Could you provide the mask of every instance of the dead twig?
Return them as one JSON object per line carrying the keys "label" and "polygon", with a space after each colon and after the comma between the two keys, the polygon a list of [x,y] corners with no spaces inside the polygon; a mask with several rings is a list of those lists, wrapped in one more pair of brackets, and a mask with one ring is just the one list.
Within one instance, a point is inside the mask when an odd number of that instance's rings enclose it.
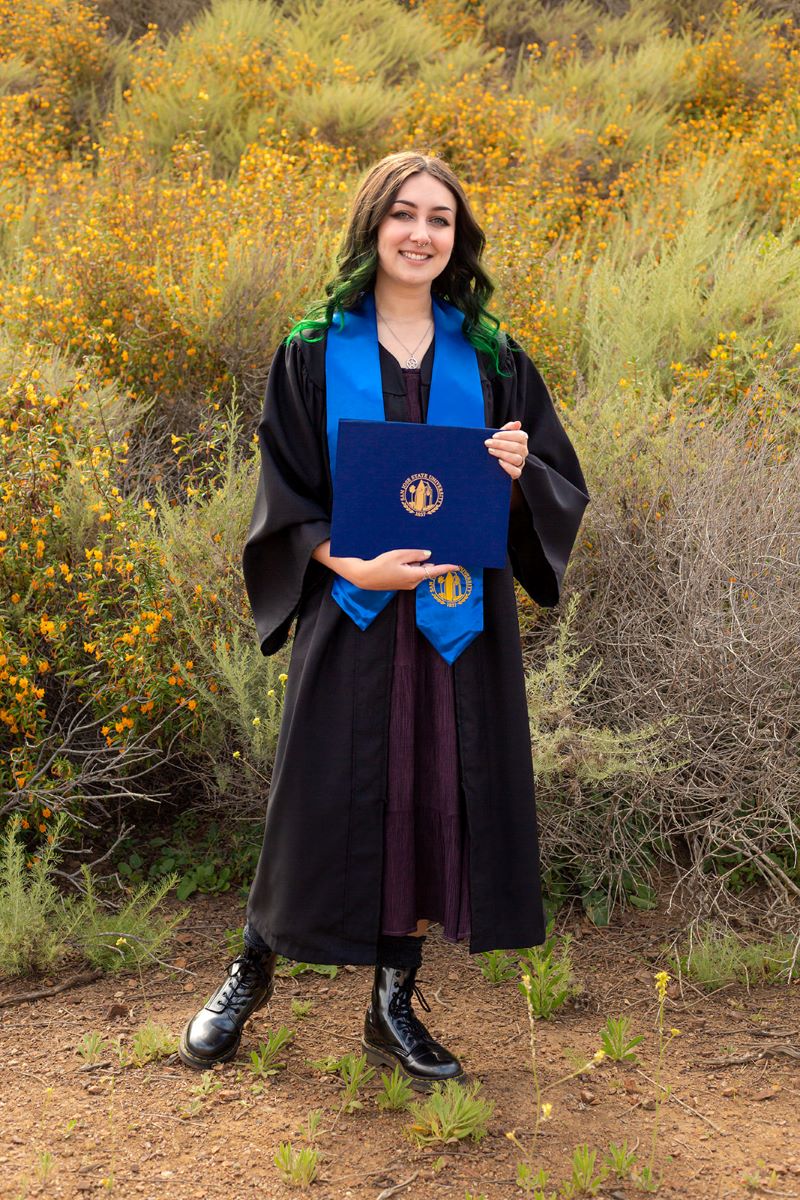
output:
{"label": "dead twig", "polygon": [[385,1200],[409,1186],[419,1176],[419,1171],[415,1171],[409,1178],[397,1184],[382,1190],[375,1200]]}
{"label": "dead twig", "polygon": [[786,1057],[800,1060],[800,1049],[787,1043],[768,1046],[760,1050],[738,1055],[702,1060],[701,1065],[710,1067],[742,1065],[766,1058]]}
{"label": "dead twig", "polygon": [[0,997],[0,1008],[13,1006],[26,1002],[47,998],[71,988],[84,985],[95,981],[105,973],[99,969],[90,972],[79,975],[54,986],[36,991]]}

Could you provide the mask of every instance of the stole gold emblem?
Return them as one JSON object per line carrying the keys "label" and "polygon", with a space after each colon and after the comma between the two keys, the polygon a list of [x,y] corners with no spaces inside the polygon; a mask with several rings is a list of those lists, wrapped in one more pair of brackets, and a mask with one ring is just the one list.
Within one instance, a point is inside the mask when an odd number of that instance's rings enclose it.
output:
{"label": "stole gold emblem", "polygon": [[455,571],[449,571],[443,575],[437,576],[429,581],[429,588],[431,593],[436,601],[448,607],[454,607],[466,601],[472,591],[472,582],[470,574],[464,568],[459,566]]}
{"label": "stole gold emblem", "polygon": [[[427,473],[416,473],[406,479],[401,486],[400,498],[404,508],[414,516],[427,516],[437,511],[443,502],[444,494],[442,485],[436,477]],[[470,574],[462,566],[453,571],[449,571],[443,575],[429,579],[429,590],[436,601],[447,607],[454,607],[464,602],[472,591],[472,582]]]}

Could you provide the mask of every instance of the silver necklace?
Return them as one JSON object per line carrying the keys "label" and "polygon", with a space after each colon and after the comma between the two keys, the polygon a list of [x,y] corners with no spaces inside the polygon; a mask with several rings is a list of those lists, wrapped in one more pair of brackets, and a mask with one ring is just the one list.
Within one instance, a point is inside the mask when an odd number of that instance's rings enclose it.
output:
{"label": "silver necklace", "polygon": [[383,315],[378,313],[379,318],[386,324],[390,331],[409,356],[406,362],[406,367],[410,369],[414,369],[419,365],[416,356],[416,351],[419,347],[431,328],[432,322],[427,326],[413,351],[410,351],[401,340],[392,327]]}

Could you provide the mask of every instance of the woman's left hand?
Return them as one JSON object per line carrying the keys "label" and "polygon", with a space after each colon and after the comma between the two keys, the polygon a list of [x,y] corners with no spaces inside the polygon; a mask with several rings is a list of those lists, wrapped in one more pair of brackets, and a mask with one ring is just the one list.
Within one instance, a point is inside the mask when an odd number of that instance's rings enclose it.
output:
{"label": "woman's left hand", "polygon": [[521,421],[513,421],[506,424],[485,441],[489,453],[496,457],[505,471],[514,479],[518,479],[521,474],[528,452],[528,435],[521,427]]}

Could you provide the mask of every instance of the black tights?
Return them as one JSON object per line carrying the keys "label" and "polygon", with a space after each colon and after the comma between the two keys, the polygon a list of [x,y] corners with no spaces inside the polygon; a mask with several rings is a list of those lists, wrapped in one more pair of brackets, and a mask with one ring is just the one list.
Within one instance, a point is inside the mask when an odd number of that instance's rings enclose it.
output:
{"label": "black tights", "polygon": [[[414,935],[398,936],[381,934],[378,939],[376,950],[376,965],[400,968],[420,968],[422,960],[422,944],[425,939],[425,935],[418,936]],[[270,953],[270,947],[247,922],[244,928],[244,942],[247,947],[265,953]]]}

